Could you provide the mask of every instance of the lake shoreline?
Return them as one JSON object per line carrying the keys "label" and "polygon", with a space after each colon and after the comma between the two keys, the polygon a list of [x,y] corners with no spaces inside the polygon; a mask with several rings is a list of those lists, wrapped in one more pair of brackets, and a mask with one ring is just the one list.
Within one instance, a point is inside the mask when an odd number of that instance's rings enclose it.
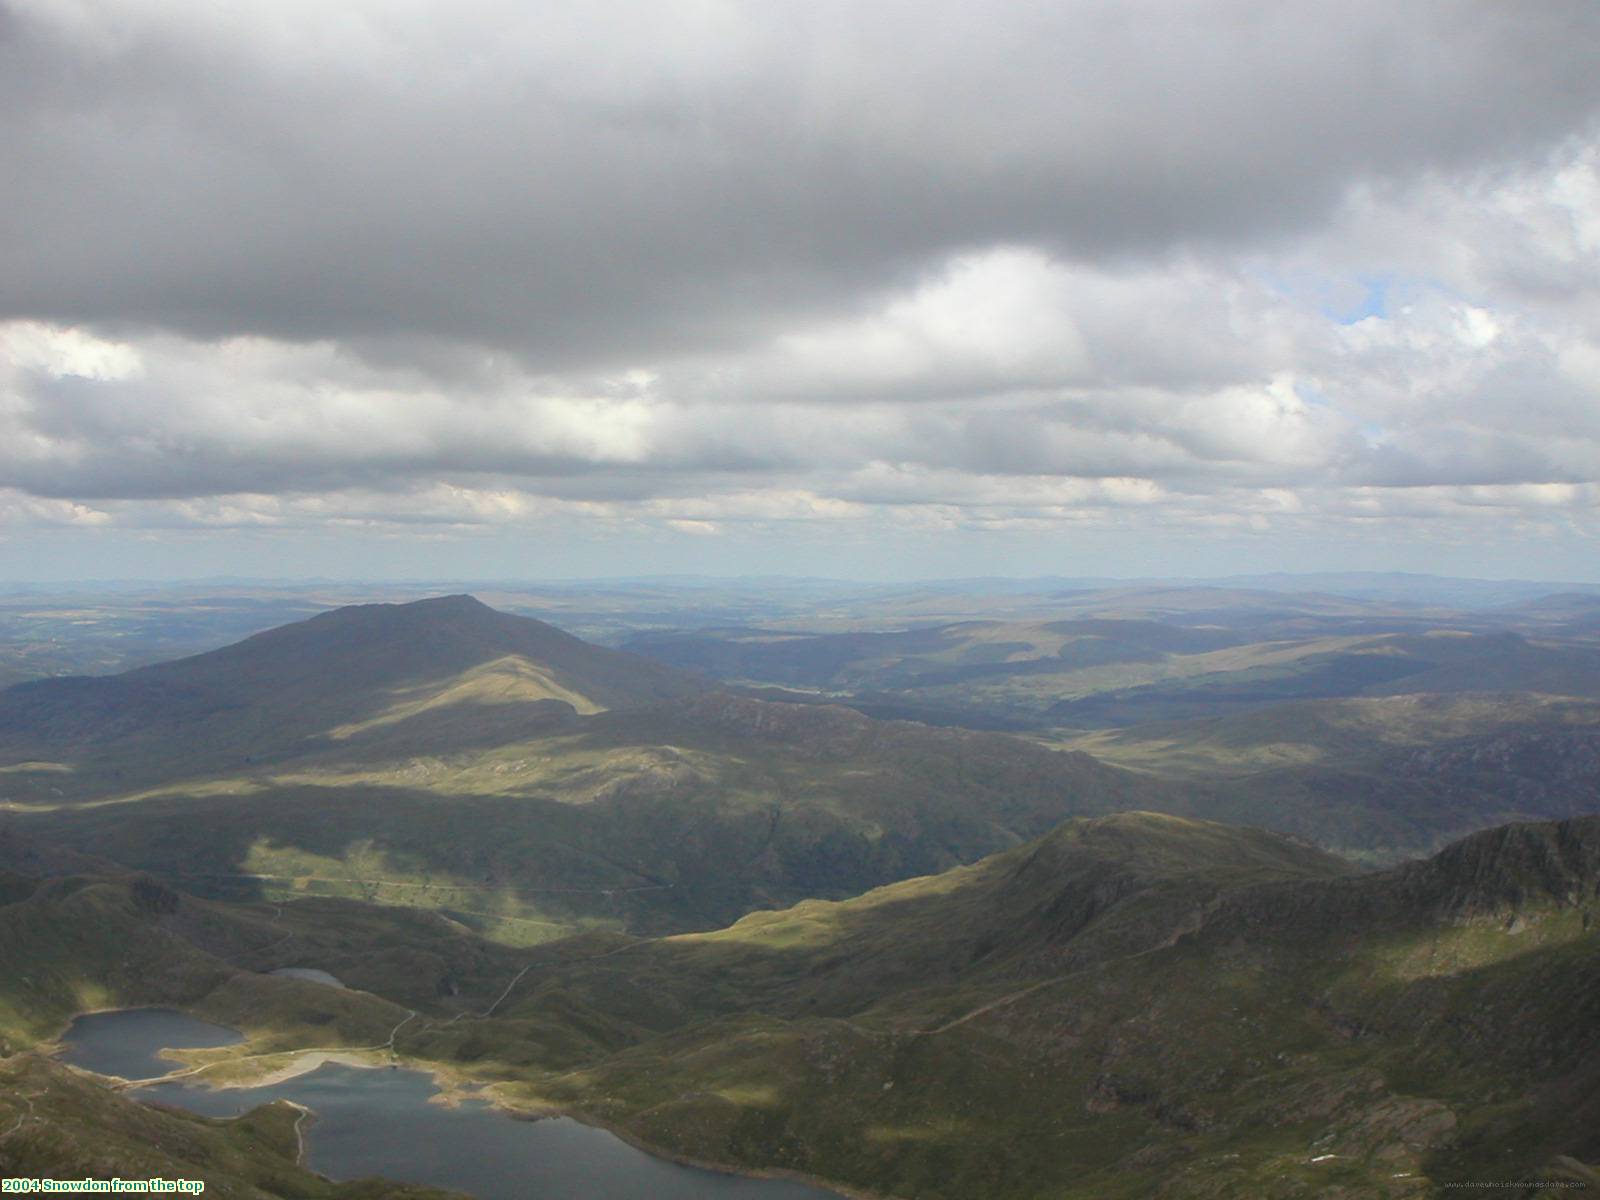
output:
{"label": "lake shoreline", "polygon": [[480,1100],[496,1111],[516,1120],[533,1121],[565,1117],[605,1132],[637,1150],[664,1161],[732,1176],[799,1183],[832,1192],[844,1200],[897,1200],[889,1194],[870,1191],[787,1168],[759,1168],[695,1156],[651,1142],[625,1126],[582,1109],[558,1105],[531,1105],[504,1097],[496,1091],[505,1081],[483,1081],[448,1064],[405,1057],[381,1063],[354,1053],[317,1051],[301,1055],[292,1062],[255,1076],[222,1082],[207,1080],[203,1075],[189,1076],[188,1081],[216,1090],[270,1086],[313,1071],[326,1063],[376,1070],[391,1066],[428,1075],[440,1090],[428,1101],[452,1107],[468,1099]]}
{"label": "lake shoreline", "polygon": [[[581,1110],[571,1109],[553,1109],[541,1114],[545,1116],[564,1116],[608,1133],[644,1153],[668,1161],[705,1170],[748,1178],[793,1182],[824,1189],[848,1200],[898,1200],[889,1194],[869,1191],[786,1168],[761,1168],[731,1165],[713,1160],[700,1158],[659,1146],[639,1136],[625,1127]],[[495,1102],[500,1110],[517,1115],[516,1110],[508,1104]]]}
{"label": "lake shoreline", "polygon": [[[122,1086],[152,1087],[164,1083],[180,1083],[213,1091],[245,1090],[282,1084],[330,1064],[363,1070],[404,1069],[428,1076],[438,1091],[427,1101],[453,1108],[466,1099],[479,1100],[512,1120],[535,1121],[564,1117],[611,1135],[628,1146],[661,1161],[735,1177],[796,1183],[824,1190],[846,1200],[895,1200],[890,1196],[786,1168],[766,1168],[732,1164],[688,1154],[654,1144],[627,1127],[580,1108],[516,1101],[499,1093],[510,1081],[480,1079],[448,1063],[413,1058],[371,1048],[319,1048],[308,1050],[288,1050],[260,1055],[259,1059],[285,1057],[289,1060],[272,1066],[243,1059],[223,1059],[173,1071],[163,1076],[138,1081],[102,1074],[102,1078],[121,1080]],[[288,1100],[303,1116],[295,1122],[298,1138],[297,1165],[304,1166],[305,1140],[300,1128],[306,1117],[315,1120],[315,1111]],[[168,1004],[120,1008],[100,1008],[76,1014],[65,1027],[82,1016],[156,1008],[184,1012]],[[213,1071],[226,1072],[231,1066],[236,1072],[221,1078],[208,1077]]]}
{"label": "lake shoreline", "polygon": [[377,1063],[356,1053],[315,1051],[300,1055],[293,1061],[256,1076],[219,1082],[205,1079],[203,1075],[189,1076],[187,1080],[215,1090],[269,1086],[309,1073],[326,1063],[378,1070],[390,1065],[428,1075],[440,1090],[429,1102],[453,1107],[465,1099],[481,1100],[493,1109],[515,1120],[534,1121],[564,1117],[603,1131],[643,1153],[676,1164],[739,1177],[799,1183],[832,1192],[844,1200],[897,1200],[889,1194],[870,1191],[787,1168],[758,1168],[694,1156],[653,1143],[627,1127],[582,1109],[558,1105],[532,1105],[507,1098],[496,1092],[506,1081],[483,1081],[448,1064],[405,1057]]}

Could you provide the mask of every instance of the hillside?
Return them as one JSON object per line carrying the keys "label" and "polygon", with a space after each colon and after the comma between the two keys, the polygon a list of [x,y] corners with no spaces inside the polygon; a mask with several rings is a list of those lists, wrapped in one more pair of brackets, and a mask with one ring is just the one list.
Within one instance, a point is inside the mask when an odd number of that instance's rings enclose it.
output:
{"label": "hillside", "polygon": [[[463,1003],[478,1003],[511,972],[497,950],[436,919],[356,906],[311,904],[293,909],[210,904],[139,876],[77,876],[41,880],[12,875],[0,882],[0,1170],[6,1177],[202,1179],[208,1193],[257,1200],[279,1197],[300,1200],[450,1200],[436,1189],[376,1180],[334,1184],[297,1165],[301,1114],[286,1104],[267,1105],[236,1121],[214,1121],[135,1103],[91,1077],[41,1056],[75,1013],[107,1007],[173,1004],[243,1030],[248,1040],[227,1053],[255,1055],[268,1066],[284,1062],[272,1052],[306,1047],[380,1046],[420,992],[436,1004],[447,980]],[[342,990],[259,973],[275,966],[336,960],[353,985],[381,988],[392,1000],[365,990]]]}
{"label": "hillside", "polygon": [[757,629],[732,629],[640,635],[625,644],[638,652],[728,683],[815,693],[870,713],[981,727],[1101,729],[1246,712],[1286,702],[1358,696],[1495,690],[1592,697],[1600,694],[1600,648],[1533,613],[1522,620],[1526,634],[1497,620],[1417,609],[1333,615],[1318,597],[1273,597],[1277,609],[1239,605],[1237,596],[1187,588],[1170,596],[1189,601],[1169,609],[1150,607],[1147,596],[1120,596],[1132,608],[1119,613],[1116,593],[1104,595],[1098,615],[1034,622],[972,621],[903,630],[821,634]]}
{"label": "hillside", "polygon": [[546,727],[524,725],[506,740],[424,757],[360,742],[243,775],[197,778],[137,794],[131,802],[62,806],[13,814],[12,823],[64,848],[155,871],[222,896],[328,894],[437,908],[500,937],[529,943],[593,925],[652,932],[715,928],[755,908],[782,906],[810,896],[845,897],[881,884],[970,862],[1039,835],[1067,816],[1186,804],[1183,792],[1077,754],[1062,754],[999,735],[875,721],[846,709],[781,704],[712,694],[668,705],[598,714]]}
{"label": "hillside", "polygon": [[[0,693],[0,768],[33,762],[57,764],[57,775],[37,787],[48,795],[84,795],[108,777],[123,781],[171,779],[175,763],[185,768],[235,766],[307,753],[370,731],[426,737],[439,720],[467,709],[503,721],[558,720],[564,715],[635,706],[693,693],[703,685],[672,668],[584,642],[542,622],[495,611],[466,595],[406,603],[351,606],[261,633],[222,649],[106,677],[55,678],[20,684]],[[19,789],[33,781],[25,771],[10,778]]]}
{"label": "hillside", "polygon": [[1051,743],[1085,751],[1106,762],[1175,777],[1206,778],[1227,775],[1239,777],[1270,768],[1360,765],[1390,754],[1465,744],[1487,737],[1584,730],[1600,726],[1600,701],[1527,693],[1477,691],[1442,695],[1419,694],[1290,702],[1251,712],[1051,736]]}
{"label": "hillside", "polygon": [[163,873],[189,888],[224,896],[329,894],[440,910],[509,942],[532,943],[593,926],[655,932],[718,927],[754,908],[780,906],[811,896],[843,897],[892,880],[944,869],[1020,843],[1074,814],[1182,806],[1185,798],[1139,776],[994,735],[873,721],[843,708],[771,704],[719,694],[672,668],[580,642],[536,621],[496,613],[466,597],[401,605],[355,606],[271,631],[222,650],[109,678],[40,681],[0,693],[0,739],[17,761],[0,769],[0,791],[10,811],[0,833],[41,847]]}
{"label": "hillside", "polygon": [[1053,737],[1053,743],[1087,751],[1108,762],[1188,784],[1213,797],[1204,811],[1221,819],[1270,825],[1364,860],[1385,861],[1400,848],[1427,851],[1475,829],[1517,820],[1569,817],[1600,810],[1600,705],[1591,699],[1520,693],[1466,692],[1287,703],[1246,713]]}
{"label": "hillside", "polygon": [[876,717],[897,716],[944,726],[1008,730],[1048,745],[1080,750],[1172,786],[1151,807],[1280,830],[1376,865],[1435,850],[1453,838],[1499,823],[1600,812],[1600,649],[1576,625],[1593,613],[1592,596],[1556,595],[1502,608],[1464,612],[1303,594],[1188,588],[1107,590],[1059,596],[1061,611],[1087,614],[1046,621],[970,621],[907,629],[830,633],[732,628],[642,635],[627,644],[762,697],[810,704],[842,704]]}
{"label": "hillside", "polygon": [[799,1169],[893,1195],[928,1197],[1432,1196],[1443,1182],[1534,1179],[1564,1154],[1592,1162],[1600,1153],[1600,819],[1496,829],[1453,846],[1433,859],[1376,875],[1350,876],[1326,859],[1260,834],[1140,815],[1074,823],[1031,846],[950,874],[896,885],[853,901],[751,916],[723,932],[674,939],[546,977],[509,1008],[512,1016],[555,1002],[644,1027],[637,1047],[600,1059],[585,1071],[507,1084],[508,1095],[577,1105],[678,1152]]}
{"label": "hillside", "polygon": [[[538,622],[497,613],[463,598],[343,609],[211,653],[106,679],[44,681],[0,693],[14,763],[0,769],[0,843],[36,847],[12,868],[47,875],[112,862],[161,873],[187,889],[228,898],[337,896],[436,910],[504,942],[528,945],[589,928],[656,934],[720,927],[753,910],[833,898],[971,862],[1038,836],[1068,817],[1141,809],[1223,819],[1285,831],[1376,863],[1432,849],[1465,832],[1501,821],[1573,814],[1594,809],[1589,702],[1395,697],[1273,706],[1217,721],[1108,732],[1081,742],[1133,770],[992,733],[881,720],[826,703],[778,703],[717,692],[669,667],[579,642]],[[1089,640],[1214,663],[1263,661],[1257,644],[1210,649],[1220,634],[1148,623],[1084,619],[1037,627],[1054,657]],[[1309,661],[1297,642],[1273,650],[1294,670]],[[993,658],[1012,643],[961,633]],[[1459,639],[1418,638],[1461,653]],[[1524,751],[1502,744],[1526,733]]]}
{"label": "hillside", "polygon": [[[294,1045],[310,1029],[352,1045],[377,1040],[404,1010],[366,993],[308,989],[292,980],[265,977],[240,965],[287,933],[265,908],[210,905],[144,876],[70,876],[33,882],[0,908],[0,1055],[53,1039],[75,1013],[101,1008],[165,1004],[194,1009],[283,1045]],[[382,933],[395,942],[406,926],[395,922]]]}
{"label": "hillside", "polygon": [[[245,1029],[246,1044],[187,1054],[212,1074],[271,1068],[297,1047],[374,1047],[487,1082],[504,1102],[532,1110],[569,1109],[683,1156],[749,1168],[778,1167],[889,1196],[1013,1198],[1431,1196],[1446,1182],[1536,1179],[1600,1157],[1600,818],[1496,828],[1453,845],[1432,858],[1371,875],[1276,834],[1133,812],[1076,821],[984,861],[844,899],[752,914],[722,930],[649,940],[590,934],[519,952],[479,940],[447,920],[343,901],[303,900],[278,906],[205,902],[141,878],[56,879],[12,888],[0,910],[0,952],[12,1050],[39,1044],[83,1006],[162,1002]],[[114,1096],[20,1054],[0,1063],[36,1111],[7,1099],[30,1162],[64,1172],[192,1147]],[[228,1171],[283,1170],[256,1139],[282,1118],[269,1108],[238,1122],[205,1124]],[[325,968],[363,990],[341,991],[256,972],[286,964]],[[81,1132],[99,1121],[113,1132],[93,1149]]]}

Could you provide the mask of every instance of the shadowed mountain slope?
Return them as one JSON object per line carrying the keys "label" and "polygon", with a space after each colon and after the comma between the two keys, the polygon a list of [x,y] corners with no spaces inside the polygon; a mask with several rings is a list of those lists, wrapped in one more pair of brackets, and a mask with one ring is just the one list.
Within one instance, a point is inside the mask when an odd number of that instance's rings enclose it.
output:
{"label": "shadowed mountain slope", "polygon": [[505,744],[449,756],[388,759],[364,743],[241,776],[174,784],[130,802],[71,805],[14,815],[15,824],[46,842],[153,871],[220,894],[322,892],[439,908],[522,941],[596,923],[655,933],[718,927],[755,908],[786,905],[809,896],[844,897],[904,877],[945,870],[1034,838],[1069,816],[1186,804],[1182,789],[1101,764],[1087,755],[1052,751],[1000,735],[876,721],[846,709],[775,704],[713,693],[651,708],[601,713],[557,726],[527,726]]}
{"label": "shadowed mountain slope", "polygon": [[[1449,1183],[1570,1178],[1600,1152],[1600,818],[1497,828],[1461,841],[1430,859],[1363,876],[1317,849],[1275,835],[1145,812],[1072,820],[1042,837],[972,865],[891,885],[852,899],[754,914],[715,932],[643,940],[595,933],[519,952],[480,941],[444,919],[319,899],[268,907],[198,901],[148,879],[56,879],[21,887],[0,909],[0,983],[14,1048],[49,1036],[73,1010],[103,1003],[169,1002],[247,1030],[249,1043],[191,1054],[226,1076],[235,1057],[308,1045],[377,1047],[467,1073],[516,1106],[573,1108],[657,1147],[714,1163],[791,1170],[879,1194],[928,1200],[1109,1200],[1253,1197],[1423,1200]],[[0,1069],[45,1119],[19,1122],[27,1161],[65,1168],[139,1153],[125,1141],[99,1149],[83,1133],[98,1120],[169,1136],[113,1096],[18,1055]],[[254,972],[288,963],[321,967],[367,991],[342,991]],[[269,1109],[238,1125],[209,1126],[238,1151],[240,1132],[279,1118]],[[151,1143],[181,1161],[184,1141]],[[0,1096],[8,1121],[29,1113]],[[243,1173],[261,1164],[218,1157]]]}
{"label": "shadowed mountain slope", "polygon": [[465,596],[411,604],[347,608],[260,635],[220,651],[109,678],[41,681],[0,693],[0,740],[15,761],[0,776],[13,836],[171,876],[187,886],[225,895],[324,893],[444,909],[495,935],[526,942],[597,924],[654,932],[717,927],[752,909],[819,895],[837,897],[974,860],[1043,833],[1068,815],[1184,805],[1178,790],[1099,763],[995,735],[876,721],[842,708],[774,704],[716,693],[676,669],[582,643],[536,621],[497,614]]}
{"label": "shadowed mountain slope", "polygon": [[[12,763],[35,759],[119,771],[126,779],[172,777],[172,768],[258,761],[306,752],[360,733],[420,724],[460,706],[507,709],[534,718],[642,705],[699,691],[704,685],[671,667],[583,642],[543,622],[498,612],[466,595],[399,604],[350,606],[265,632],[222,649],[109,677],[59,678],[29,682],[0,692],[0,757]],[[64,779],[58,789],[71,793],[74,780]]]}
{"label": "shadowed mountain slope", "polygon": [[1472,836],[1429,860],[1355,877],[1333,860],[1271,835],[1137,813],[1067,824],[1034,844],[944,875],[901,883],[840,904],[806,903],[785,912],[753,914],[726,930],[647,944],[543,975],[508,1009],[510,1018],[558,1003],[594,1022],[633,1022],[639,1044],[509,1090],[533,1100],[584,1105],[651,1141],[682,1152],[755,1166],[785,1166],[897,1196],[954,1197],[1433,1197],[1445,1182],[1534,1180],[1563,1155],[1594,1162],[1600,1143],[1600,819],[1505,827]]}
{"label": "shadowed mountain slope", "polygon": [[[441,909],[489,935],[527,944],[595,925],[651,934],[718,927],[749,911],[814,897],[839,898],[911,876],[940,872],[1039,836],[1065,818],[1140,809],[1218,818],[1276,829],[1383,862],[1500,820],[1583,812],[1594,777],[1582,723],[1593,704],[1522,704],[1519,720],[1536,732],[1558,712],[1574,721],[1568,743],[1488,758],[1469,747],[1435,764],[1446,729],[1495,729],[1493,703],[1415,703],[1404,697],[1344,702],[1282,734],[1331,745],[1336,726],[1378,760],[1273,767],[1244,779],[1202,778],[1174,782],[991,733],[871,719],[844,707],[771,703],[711,690],[673,668],[585,644],[538,622],[499,614],[464,596],[411,604],[340,609],[212,653],[111,678],[45,681],[0,693],[0,740],[14,761],[0,770],[11,833],[54,848],[170,875],[185,886],[221,896],[326,894]],[[1129,622],[1079,621],[1037,627],[1055,639],[1147,636],[1185,640],[1191,632]],[[1217,741],[1257,755],[1261,726],[1219,725]],[[1544,793],[1531,785],[1556,749],[1565,765]],[[1413,741],[1385,741],[1377,731],[1410,723]],[[1514,766],[1529,787],[1499,788]],[[1107,746],[1138,751],[1135,731]]]}
{"label": "shadowed mountain slope", "polygon": [[1519,820],[1561,818],[1600,811],[1600,703],[1585,698],[1487,692],[1302,701],[1247,713],[1064,736],[1059,741],[1119,765],[1187,782],[1214,798],[1202,810],[1218,819],[1267,825],[1369,861],[1393,860],[1396,851],[1425,852],[1478,828]]}

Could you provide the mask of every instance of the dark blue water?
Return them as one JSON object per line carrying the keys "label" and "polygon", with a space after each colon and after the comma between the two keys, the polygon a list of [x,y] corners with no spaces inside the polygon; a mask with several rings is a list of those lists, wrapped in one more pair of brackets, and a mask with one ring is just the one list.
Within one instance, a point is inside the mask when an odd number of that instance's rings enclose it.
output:
{"label": "dark blue water", "polygon": [[244,1039],[238,1032],[170,1009],[148,1008],[91,1014],[77,1018],[61,1039],[65,1047],[60,1057],[65,1061],[88,1070],[132,1080],[150,1079],[181,1068],[181,1063],[158,1056],[162,1048],[206,1048],[236,1044]]}
{"label": "dark blue water", "polygon": [[[745,1178],[684,1166],[650,1156],[606,1132],[563,1117],[528,1121],[514,1118],[480,1100],[467,1099],[454,1108],[428,1102],[438,1091],[429,1075],[413,1070],[324,1065],[311,1073],[257,1088],[216,1089],[176,1082],[138,1089],[130,1095],[211,1116],[231,1117],[277,1099],[293,1100],[316,1113],[305,1125],[306,1167],[337,1181],[376,1175],[468,1192],[484,1200],[803,1200],[838,1200],[834,1193],[794,1182]],[[220,1028],[173,1012],[164,1026],[137,1018],[154,1010],[130,1010],[81,1017],[65,1037],[79,1066],[105,1073],[117,1062],[150,1059],[161,1046],[195,1047],[194,1036],[212,1035]]]}

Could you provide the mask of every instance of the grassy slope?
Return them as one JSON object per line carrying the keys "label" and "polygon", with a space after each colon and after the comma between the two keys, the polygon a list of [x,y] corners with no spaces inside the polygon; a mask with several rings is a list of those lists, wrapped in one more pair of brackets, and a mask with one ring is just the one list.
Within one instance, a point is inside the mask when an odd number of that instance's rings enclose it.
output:
{"label": "grassy slope", "polygon": [[351,1045],[379,1042],[406,1010],[374,995],[320,988],[239,968],[252,952],[282,939],[283,929],[268,911],[207,906],[144,877],[120,878],[69,877],[38,882],[26,896],[0,907],[0,1053],[23,1049],[54,1037],[73,1015],[84,1010],[157,1004],[184,1007],[246,1031],[257,1050],[305,1044],[307,1035]]}
{"label": "grassy slope", "polygon": [[[317,1047],[379,1046],[408,1011],[401,1003],[430,1004],[438,1013],[484,1003],[512,970],[502,952],[432,917],[325,902],[283,907],[217,905],[185,896],[144,877],[66,877],[44,880],[0,874],[0,1173],[8,1177],[203,1179],[209,1194],[239,1197],[444,1200],[448,1193],[380,1180],[333,1184],[295,1165],[297,1113],[288,1105],[269,1105],[235,1121],[211,1120],[135,1104],[86,1075],[39,1056],[73,1015],[85,1010],[153,1004],[179,1007],[242,1030],[248,1041],[225,1051],[182,1056],[194,1064]],[[336,965],[357,990],[339,990],[257,972],[287,965]]]}
{"label": "grassy slope", "polygon": [[652,932],[717,927],[754,908],[787,904],[808,896],[846,896],[894,879],[946,869],[1035,837],[1069,815],[1184,804],[1181,793],[1079,755],[1062,755],[1002,736],[875,722],[846,710],[770,704],[713,695],[660,709],[602,714],[504,744],[417,760],[352,739],[349,745],[256,774],[175,784],[165,794],[16,815],[14,821],[65,845],[180,878],[191,888],[224,883],[198,874],[271,876],[238,884],[279,894],[327,893],[439,908],[504,939],[528,943],[597,924]]}
{"label": "grassy slope", "polygon": [[[394,1040],[399,1052],[494,1080],[514,1102],[570,1106],[676,1153],[739,1166],[789,1168],[888,1194],[923,1197],[1310,1196],[1423,1196],[1442,1180],[1521,1177],[1563,1153],[1593,1161],[1600,1149],[1599,820],[1511,828],[1473,837],[1429,861],[1366,877],[1315,849],[1267,834],[1145,813],[1075,821],[1030,844],[936,876],[904,881],[854,899],[753,914],[724,930],[644,941],[592,935],[521,952],[493,946],[436,917],[334,901],[242,906],[196,901],[144,880],[5,880],[10,903],[0,907],[13,1049],[49,1036],[76,1007],[168,1002],[246,1029],[251,1043],[196,1055],[197,1062],[297,1047],[378,1044],[408,1007],[419,1011]],[[62,1170],[86,1161],[79,1122],[97,1119],[98,1096],[65,1102],[47,1142]],[[241,970],[291,964],[322,967],[378,994],[342,992]],[[23,962],[39,975],[27,990],[13,980]]]}
{"label": "grassy slope", "polygon": [[17,826],[54,842],[230,895],[329,894],[440,909],[505,941],[530,944],[594,925],[652,931],[719,926],[749,910],[818,895],[838,896],[978,858],[1038,834],[1069,814],[1178,803],[1136,777],[999,738],[874,724],[848,712],[766,705],[708,694],[674,669],[584,644],[540,623],[505,615],[464,598],[339,610],[208,654],[108,679],[50,680],[0,694],[0,739],[13,758],[0,782]]}
{"label": "grassy slope", "polygon": [[[528,722],[693,694],[703,685],[668,666],[583,642],[541,622],[497,612],[464,595],[397,605],[370,605],[336,610],[260,634],[223,649],[108,677],[44,679],[0,692],[0,761],[8,765],[34,760],[60,764],[39,798],[92,798],[109,788],[168,781],[176,760],[188,771],[230,769],[317,752],[371,730],[390,737],[436,710],[474,709]],[[27,776],[10,781],[19,799],[29,799]]]}
{"label": "grassy slope", "polygon": [[1047,739],[1051,744],[1081,750],[1113,764],[1175,777],[1208,778],[1220,775],[1243,775],[1266,769],[1317,765],[1360,766],[1388,753],[1498,733],[1600,726],[1600,702],[1531,693],[1477,693],[1299,701],[1249,713],[1171,722],[1153,722],[1129,728],[1058,734]]}
{"label": "grassy slope", "polygon": [[[1454,614],[1351,606],[1342,617],[1312,597],[1280,598],[1278,609],[1236,608],[1224,593],[1215,612],[1133,606],[1124,613],[1035,622],[966,622],[901,632],[813,635],[746,630],[644,635],[628,644],[663,660],[733,682],[826,690],[886,711],[894,705],[950,716],[1100,728],[1242,710],[1298,699],[1406,692],[1452,693],[1490,688],[1595,697],[1600,671],[1600,648],[1559,628],[1536,627],[1537,637],[1517,636]],[[1204,604],[1205,589],[1196,589],[1189,601]]]}
{"label": "grassy slope", "polygon": [[1466,693],[1297,702],[1234,715],[1059,737],[1054,743],[1088,751],[1108,761],[1201,788],[1212,798],[1202,810],[1224,820],[1264,824],[1311,839],[1358,859],[1389,862],[1400,852],[1429,851],[1474,829],[1511,821],[1576,815],[1594,810],[1600,791],[1600,704],[1580,698],[1514,693]]}
{"label": "grassy slope", "polygon": [[[824,706],[767,705],[710,694],[579,717],[577,711],[694,687],[669,669],[580,643],[548,627],[459,599],[342,610],[210,654],[109,680],[65,681],[5,692],[13,754],[55,756],[0,768],[0,786],[22,825],[72,848],[166,873],[222,896],[327,894],[442,910],[498,940],[527,945],[591,927],[650,932],[717,927],[752,909],[835,896],[974,860],[1038,834],[1066,816],[1139,808],[1199,814],[1290,831],[1373,861],[1389,861],[1498,820],[1581,812],[1587,774],[1533,764],[1506,789],[1507,771],[1475,759],[1450,769],[1336,762],[1347,743],[1395,738],[1406,699],[1347,702],[1370,716],[1304,719],[1315,703],[1256,709],[1257,733],[1236,736],[1249,720],[1172,727],[1164,751],[1156,737],[1098,738],[1095,747],[1165,771],[1181,761],[1192,775],[1177,786],[973,733],[873,723]],[[1487,653],[1545,663],[1551,650],[1513,637],[1369,635],[1229,645],[1229,631],[1095,617],[1027,625],[967,623],[902,636],[929,642],[908,670],[988,671],[1112,652],[1181,676],[1184,688],[1218,678],[1229,688],[1298,687],[1358,661],[1460,671]],[[1194,779],[1230,754],[1286,763],[1243,780]],[[1559,707],[1522,701],[1497,718],[1533,727]],[[1409,722],[1433,746],[1470,704],[1464,699],[1444,718]],[[1292,756],[1322,752],[1329,761],[1304,770]],[[1292,711],[1303,728],[1271,732]],[[1126,664],[1076,666],[1077,671],[1121,670]],[[1560,777],[1543,795],[1529,780]],[[973,696],[976,677],[951,688]]]}
{"label": "grassy slope", "polygon": [[804,904],[784,914],[755,914],[725,932],[672,939],[553,975],[512,1007],[512,1015],[551,1002],[659,1027],[634,1047],[577,1072],[525,1083],[515,1090],[529,1100],[578,1104],[650,1141],[705,1158],[803,1170],[898,1196],[1422,1196],[1449,1179],[1520,1178],[1561,1152],[1593,1158],[1600,1149],[1600,976],[1596,972],[1600,822],[1523,827],[1478,837],[1426,864],[1353,879],[1310,851],[1239,844],[1233,831],[1138,816],[1069,827],[1033,848],[931,880],[910,881],[842,905]]}

